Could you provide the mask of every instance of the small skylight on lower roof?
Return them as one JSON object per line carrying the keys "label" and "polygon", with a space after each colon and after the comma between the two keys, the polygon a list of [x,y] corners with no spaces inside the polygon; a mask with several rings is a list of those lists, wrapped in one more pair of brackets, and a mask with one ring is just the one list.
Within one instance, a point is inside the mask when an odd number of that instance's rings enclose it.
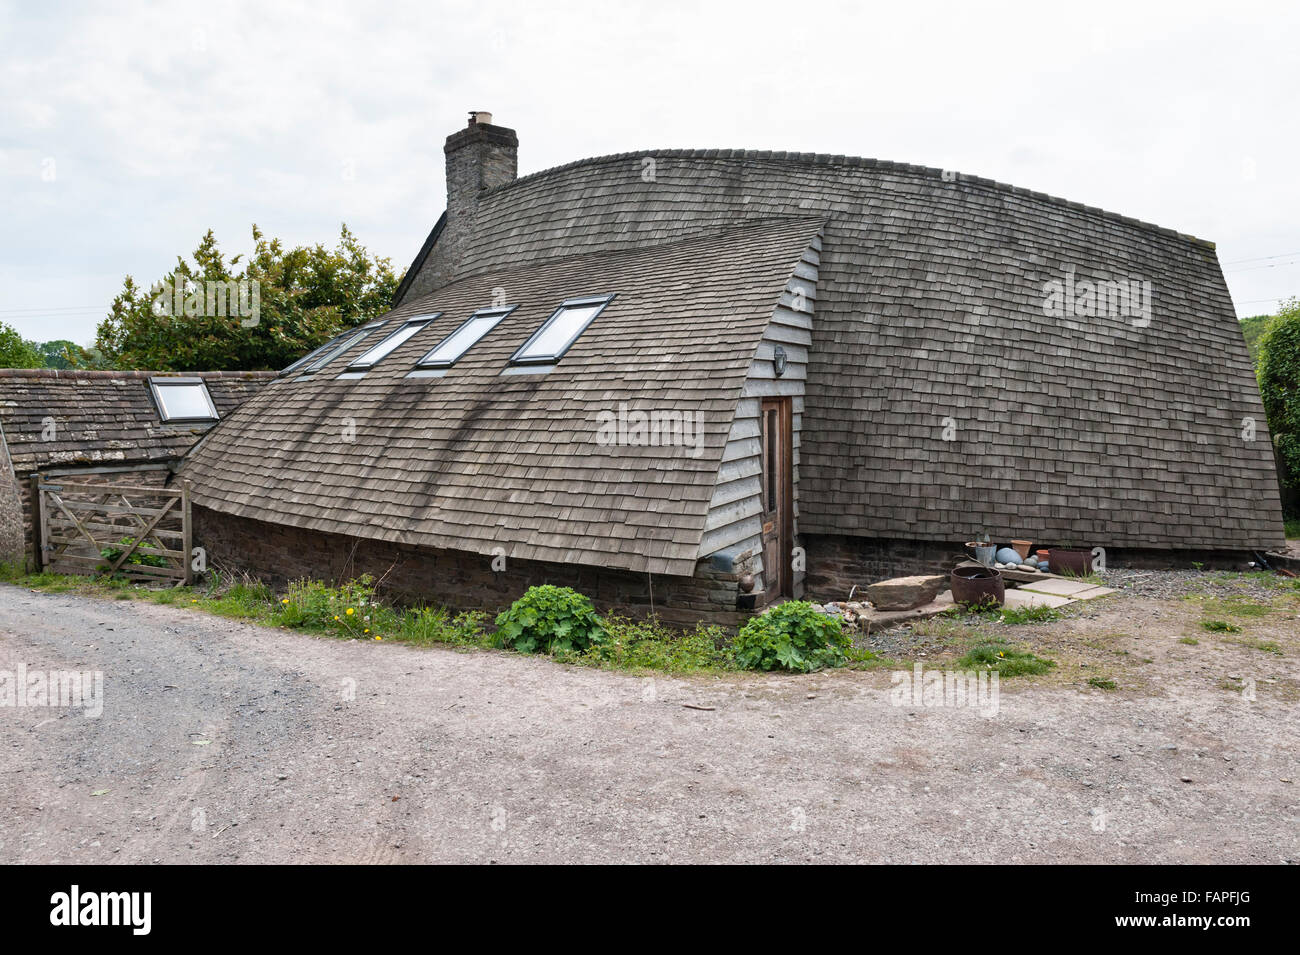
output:
{"label": "small skylight on lower roof", "polygon": [[512,357],[511,364],[518,365],[553,364],[559,360],[588,326],[615,296],[612,294],[571,299],[563,302],[556,311]]}
{"label": "small skylight on lower roof", "polygon": [[348,364],[347,371],[352,372],[366,371],[372,367],[441,315],[441,312],[406,320],[394,331],[373,347]]}
{"label": "small skylight on lower roof", "polygon": [[470,348],[486,335],[504,318],[518,306],[507,306],[481,309],[475,312],[453,332],[445,338],[417,363],[417,368],[450,368]]}
{"label": "small skylight on lower roof", "polygon": [[337,339],[337,344],[325,346],[316,357],[309,362],[301,369],[304,374],[310,374],[321,369],[333,360],[367,337],[375,330],[384,325],[384,320],[371,323]]}
{"label": "small skylight on lower roof", "polygon": [[217,421],[219,416],[203,379],[195,377],[154,377],[149,379],[149,385],[161,418],[163,422],[188,422]]}

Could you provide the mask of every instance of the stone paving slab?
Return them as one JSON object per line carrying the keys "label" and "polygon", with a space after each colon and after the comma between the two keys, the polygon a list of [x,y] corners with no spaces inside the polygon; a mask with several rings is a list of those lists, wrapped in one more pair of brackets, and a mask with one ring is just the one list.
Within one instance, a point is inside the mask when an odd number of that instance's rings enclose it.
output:
{"label": "stone paving slab", "polygon": [[1056,595],[1040,593],[1023,588],[1018,589],[1007,589],[1004,600],[1004,608],[1029,608],[1044,607],[1055,608],[1067,605],[1074,601],[1070,598]]}
{"label": "stone paving slab", "polygon": [[1031,590],[1037,593],[1048,594],[1056,596],[1071,597],[1089,590],[1100,589],[1097,585],[1090,582],[1062,579],[1057,579],[1038,581],[1022,584],[1021,589]]}
{"label": "stone paving slab", "polygon": [[1070,595],[1072,600],[1088,600],[1114,593],[1114,589],[1101,586],[1095,586],[1087,590]]}
{"label": "stone paving slab", "polygon": [[867,622],[868,631],[884,629],[906,621],[931,618],[953,607],[954,603],[951,591],[947,590],[938,595],[933,601],[921,607],[902,611],[873,611],[863,619]]}

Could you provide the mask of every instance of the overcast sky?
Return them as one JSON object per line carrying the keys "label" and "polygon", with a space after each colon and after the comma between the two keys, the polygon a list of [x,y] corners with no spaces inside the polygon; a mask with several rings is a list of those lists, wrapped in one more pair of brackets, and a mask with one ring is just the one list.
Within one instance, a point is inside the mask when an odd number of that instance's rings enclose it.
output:
{"label": "overcast sky", "polygon": [[1086,3],[1072,10],[1050,4],[668,2],[514,3],[143,3],[0,2],[0,317],[34,340],[68,338],[87,344],[126,274],[150,284],[212,228],[228,253],[249,250],[251,223],[293,244],[334,241],[344,221],[371,250],[407,266],[444,206],[442,141],[480,107],[520,134],[520,174],[590,156],[643,148],[755,148],[851,154],[959,170],[1093,204],[1216,241],[1240,316],[1270,311],[1279,299],[1300,293],[1300,3]]}

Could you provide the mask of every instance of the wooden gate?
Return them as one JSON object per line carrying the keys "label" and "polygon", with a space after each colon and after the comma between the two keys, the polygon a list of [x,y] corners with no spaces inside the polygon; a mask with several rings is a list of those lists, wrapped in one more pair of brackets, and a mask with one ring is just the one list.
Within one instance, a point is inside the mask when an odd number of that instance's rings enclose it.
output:
{"label": "wooden gate", "polygon": [[32,480],[36,541],[41,571],[89,575],[118,574],[134,579],[191,584],[192,531],[189,481],[176,488],[151,487],[62,480],[46,480],[37,474]]}

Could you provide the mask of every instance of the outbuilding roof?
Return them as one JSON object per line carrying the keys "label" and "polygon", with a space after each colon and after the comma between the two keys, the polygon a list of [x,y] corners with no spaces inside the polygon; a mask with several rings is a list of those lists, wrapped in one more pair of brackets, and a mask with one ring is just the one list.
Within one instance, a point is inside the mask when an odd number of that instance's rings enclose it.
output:
{"label": "outbuilding roof", "polygon": [[212,423],[164,423],[149,387],[149,378],[201,377],[220,416],[226,416],[275,376],[269,372],[198,372],[102,371],[47,369],[0,369],[0,424],[16,473],[25,474],[47,468],[95,465],[112,466],[164,462],[182,457]]}
{"label": "outbuilding roof", "polygon": [[[232,414],[193,451],[184,465],[197,504],[232,514],[341,534],[504,556],[674,574],[693,573],[716,475],[740,393],[765,327],[801,255],[823,226],[824,217],[800,215],[752,222],[675,242],[557,257],[518,266],[508,262],[404,303],[389,315],[383,328],[311,375],[288,374]],[[569,298],[613,294],[614,298],[549,372],[512,374],[510,356]],[[602,416],[622,410],[698,416],[699,446],[634,446],[600,441]],[[518,306],[439,377],[408,377],[421,357],[475,311],[492,305]],[[339,376],[349,363],[407,318],[439,316],[359,378]]]}

